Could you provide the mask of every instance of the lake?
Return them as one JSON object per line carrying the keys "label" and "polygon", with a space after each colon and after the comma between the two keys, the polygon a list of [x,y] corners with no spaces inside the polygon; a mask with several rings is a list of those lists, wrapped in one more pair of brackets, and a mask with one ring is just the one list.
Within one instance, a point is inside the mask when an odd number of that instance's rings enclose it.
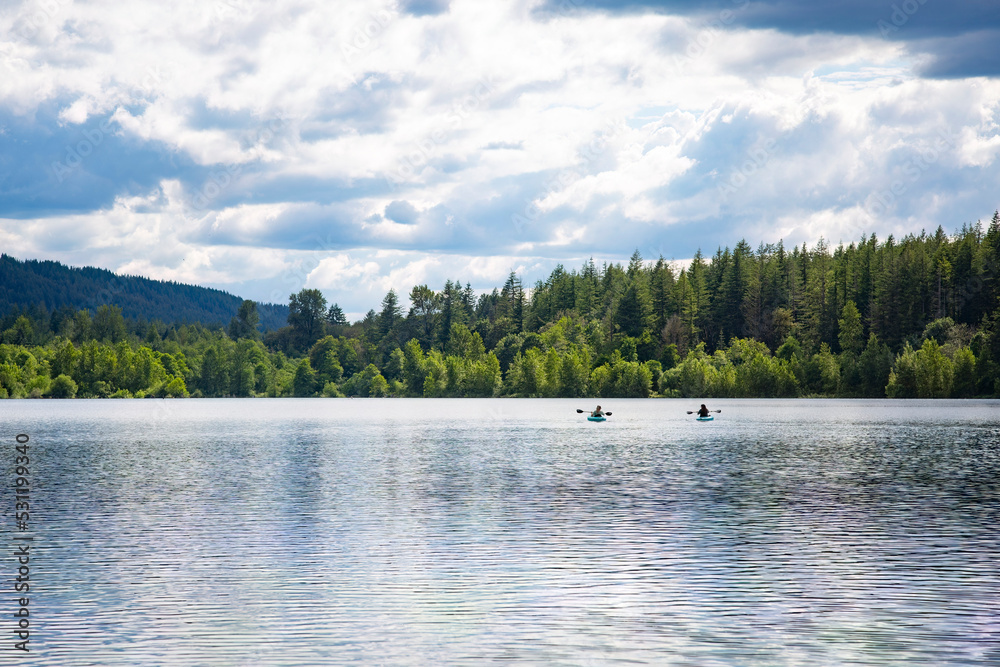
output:
{"label": "lake", "polygon": [[[594,399],[208,399],[146,400],[0,401],[7,489],[13,487],[15,433],[30,435],[31,663],[37,665],[474,665],[496,663],[563,665],[1000,665],[1000,401],[715,400],[708,407],[722,410],[714,422],[697,423],[687,414],[699,400],[600,400],[613,414],[606,423],[589,423],[574,410],[594,408]],[[13,494],[8,491],[4,512],[6,586],[15,568]],[[2,650],[13,648],[14,604],[10,592],[0,602]]]}

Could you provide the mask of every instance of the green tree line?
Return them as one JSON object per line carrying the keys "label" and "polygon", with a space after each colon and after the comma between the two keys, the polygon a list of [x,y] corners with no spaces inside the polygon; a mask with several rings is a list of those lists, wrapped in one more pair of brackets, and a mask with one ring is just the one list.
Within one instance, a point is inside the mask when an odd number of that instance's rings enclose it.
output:
{"label": "green tree line", "polygon": [[942,230],[880,241],[873,235],[832,249],[821,239],[813,248],[762,244],[754,251],[744,240],[707,258],[699,252],[682,268],[660,257],[646,262],[637,250],[627,265],[587,262],[576,270],[557,265],[548,278],[528,288],[511,272],[503,286],[477,295],[468,283],[448,280],[439,292],[424,284],[412,287],[405,305],[393,290],[361,320],[350,324],[337,304],[328,304],[320,291],[308,288],[290,296],[286,326],[261,336],[256,303],[244,300],[226,328],[127,321],[114,305],[90,311],[14,309],[0,322],[0,396],[300,396],[779,397],[812,396],[873,397],[953,397],[1000,396],[1000,213],[987,225],[966,225],[950,236]]}

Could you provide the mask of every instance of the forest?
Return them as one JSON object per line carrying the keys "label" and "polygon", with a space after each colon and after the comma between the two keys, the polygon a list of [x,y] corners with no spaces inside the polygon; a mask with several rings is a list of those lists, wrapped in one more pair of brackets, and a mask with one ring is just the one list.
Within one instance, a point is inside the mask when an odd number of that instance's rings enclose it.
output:
{"label": "forest", "polygon": [[245,299],[232,314],[227,327],[126,318],[118,304],[104,303],[95,309],[14,306],[0,321],[0,397],[424,396],[429,397],[793,397],[924,398],[1000,396],[1000,213],[986,226],[968,223],[951,235],[943,230],[880,240],[873,235],[831,249],[822,238],[813,247],[739,243],[705,258],[699,251],[686,266],[634,254],[627,265],[589,262],[573,269],[557,265],[546,280],[527,286],[512,272],[501,287],[477,295],[468,282],[448,280],[440,291],[416,284],[404,300],[393,290],[361,320],[349,324],[338,304],[328,304],[321,291],[307,288],[289,296],[286,325],[261,334],[259,304]]}
{"label": "forest", "polygon": [[[118,275],[108,270],[91,267],[75,268],[54,261],[20,260],[0,253],[0,313],[7,313],[13,308],[41,307],[50,311],[66,307],[95,310],[100,304],[116,305],[121,308],[125,317],[132,319],[159,319],[165,322],[213,324],[226,324],[243,299],[216,289],[127,275]],[[287,307],[283,305],[257,304],[263,328],[272,329],[284,325],[287,315]]]}

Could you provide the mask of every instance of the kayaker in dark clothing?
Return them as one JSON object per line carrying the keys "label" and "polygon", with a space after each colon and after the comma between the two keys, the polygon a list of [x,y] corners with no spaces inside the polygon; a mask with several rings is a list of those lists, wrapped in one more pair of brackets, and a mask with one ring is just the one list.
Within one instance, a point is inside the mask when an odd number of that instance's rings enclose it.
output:
{"label": "kayaker in dark clothing", "polygon": [[709,416],[710,412],[704,403],[697,412],[698,417],[703,418]]}

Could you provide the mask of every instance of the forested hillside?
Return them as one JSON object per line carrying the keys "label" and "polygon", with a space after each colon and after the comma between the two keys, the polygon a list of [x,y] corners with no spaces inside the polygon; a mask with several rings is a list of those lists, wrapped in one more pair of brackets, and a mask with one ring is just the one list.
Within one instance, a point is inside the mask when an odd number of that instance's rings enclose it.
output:
{"label": "forested hillside", "polygon": [[[119,276],[107,270],[90,267],[72,268],[57,262],[32,260],[20,261],[5,254],[0,256],[0,314],[7,314],[14,308],[27,309],[41,306],[48,311],[69,308],[76,310],[89,309],[93,314],[100,305],[118,305],[126,318],[156,320],[171,323],[227,324],[242,302],[240,298],[219,290],[167,281],[160,281],[134,276]],[[266,331],[284,326],[287,316],[287,307],[283,305],[258,304],[261,325]]]}
{"label": "forested hillside", "polygon": [[814,246],[750,245],[744,241],[676,268],[662,257],[648,262],[636,252],[627,266],[589,262],[578,268],[555,267],[548,279],[526,288],[513,272],[502,287],[479,294],[462,281],[447,281],[440,292],[419,284],[408,293],[408,307],[393,290],[359,322],[349,324],[337,304],[330,305],[318,290],[305,289],[291,296],[286,326],[260,337],[256,304],[244,301],[226,329],[126,321],[119,308],[102,306],[95,312],[11,312],[0,324],[0,396],[364,396],[769,397],[830,396],[879,398],[1000,396],[1000,213],[987,226],[967,225],[951,236],[943,231],[880,240],[873,236],[831,249],[822,239]]}

